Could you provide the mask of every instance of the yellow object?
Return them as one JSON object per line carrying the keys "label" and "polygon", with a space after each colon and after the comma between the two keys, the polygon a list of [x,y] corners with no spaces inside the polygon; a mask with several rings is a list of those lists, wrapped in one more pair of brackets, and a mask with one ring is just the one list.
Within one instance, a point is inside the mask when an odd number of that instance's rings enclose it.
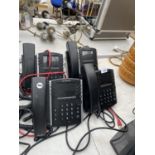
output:
{"label": "yellow object", "polygon": [[135,85],[135,48],[136,47],[132,46],[129,51],[129,52],[125,57],[122,63],[119,68],[119,74],[122,79],[128,83],[132,85]]}
{"label": "yellow object", "polygon": [[129,56],[128,54],[126,57],[125,55],[124,61],[123,59],[122,65],[127,68],[130,72],[134,74],[135,72],[135,63]]}

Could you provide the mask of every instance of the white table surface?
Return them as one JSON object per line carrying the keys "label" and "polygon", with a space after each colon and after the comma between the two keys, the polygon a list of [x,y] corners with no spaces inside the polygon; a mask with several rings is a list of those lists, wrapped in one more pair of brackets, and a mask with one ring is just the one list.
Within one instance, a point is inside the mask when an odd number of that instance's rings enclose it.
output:
{"label": "white table surface", "polygon": [[[98,60],[99,68],[110,68],[114,69],[115,75],[115,80],[117,93],[117,97],[118,103],[112,108],[128,123],[134,119],[135,117],[132,112],[135,102],[135,87],[130,85],[121,80],[118,73],[118,68],[109,63],[108,59],[105,57],[117,54],[113,50],[113,48],[118,47],[124,50],[128,50],[133,42],[134,41],[130,38],[126,40],[116,40],[92,41],[88,39],[84,34],[81,40],[81,42],[85,45],[96,48],[98,52],[99,59]],[[84,151],[77,154],[82,155],[116,155],[109,142],[109,141],[116,132],[108,130],[97,130],[91,134],[91,141],[89,147]],[[34,37],[31,33],[24,31],[19,31],[19,45],[20,57],[22,53],[22,43],[34,43],[36,47],[36,53],[42,52],[49,48],[52,52],[57,52],[65,54],[66,49],[66,40],[63,39],[57,36],[53,43],[48,41],[46,42],[41,41],[39,37]],[[67,146],[65,140],[65,136],[64,134],[50,139],[40,144],[31,150],[28,154],[31,155],[71,155],[72,153]],[[72,146],[75,147],[78,141],[87,130],[86,121],[79,126],[74,130],[69,132],[69,139]],[[100,127],[105,126],[105,123],[100,119],[98,119],[94,116],[92,116],[90,123],[91,128]],[[25,137],[21,141],[27,142],[32,144],[34,143],[33,138],[29,138]],[[56,30],[60,32],[66,28],[63,26],[56,26]],[[22,152],[26,147],[20,144],[20,148],[19,152]],[[77,38],[81,34],[77,33]],[[34,22],[39,21],[36,18]],[[59,131],[64,129],[66,129],[62,127]],[[84,140],[83,145],[86,140]],[[47,20],[42,20],[45,21]]]}

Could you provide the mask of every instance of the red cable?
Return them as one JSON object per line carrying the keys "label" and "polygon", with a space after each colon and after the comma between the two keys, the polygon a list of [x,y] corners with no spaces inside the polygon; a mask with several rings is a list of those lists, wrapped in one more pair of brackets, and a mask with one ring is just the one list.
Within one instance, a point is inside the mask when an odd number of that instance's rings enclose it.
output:
{"label": "red cable", "polygon": [[[52,61],[52,55],[49,49],[48,52],[48,62],[49,72],[51,67]],[[49,80],[49,75],[47,77]]]}
{"label": "red cable", "polygon": [[[28,78],[32,77],[33,76],[37,76],[38,74],[34,74],[36,73],[32,74],[29,74],[20,79],[19,85],[20,87],[23,82],[24,81]],[[40,76],[41,75],[47,75],[48,77],[47,78],[50,76],[48,75],[62,74],[64,74],[65,78],[66,78],[66,77],[65,73],[63,72],[48,72],[44,73],[39,73]],[[52,61],[52,55],[49,49],[48,52],[48,66],[51,67]]]}
{"label": "red cable", "polygon": [[50,50],[48,50],[48,66],[51,67],[52,61],[52,54]]}
{"label": "red cable", "polygon": [[[26,133],[24,133],[20,128],[19,132],[21,135],[25,135]],[[25,136],[29,137],[34,137],[34,134],[29,134]]]}
{"label": "red cable", "polygon": [[122,126],[122,122],[121,121],[115,112],[112,108],[107,109],[113,114],[117,122],[117,124],[120,128]]}
{"label": "red cable", "polygon": [[[24,81],[28,78],[35,76],[39,75],[38,74],[36,73],[32,74],[29,74],[20,79],[19,84],[20,87]],[[60,74],[64,74],[64,72],[48,72],[44,73],[39,73],[40,76],[41,75],[51,75]]]}

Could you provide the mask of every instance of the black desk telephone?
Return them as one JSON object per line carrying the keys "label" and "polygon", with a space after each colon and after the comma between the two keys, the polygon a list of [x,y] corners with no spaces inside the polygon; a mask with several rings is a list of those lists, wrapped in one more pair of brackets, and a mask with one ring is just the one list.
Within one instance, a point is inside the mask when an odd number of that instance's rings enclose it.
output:
{"label": "black desk telephone", "polygon": [[96,71],[93,66],[93,64],[84,64],[82,70],[83,88],[84,89],[83,92],[84,99],[83,100],[84,110],[87,112],[95,112],[99,113],[99,112],[112,106],[117,103],[116,95],[116,91],[114,78],[114,74],[112,69],[107,69],[107,71],[102,72],[99,70]]}
{"label": "black desk telephone", "polygon": [[[77,77],[81,77],[83,81],[83,107],[86,112],[98,112],[102,111],[107,108],[111,107],[113,105],[117,102],[116,97],[116,91],[115,87],[114,74],[112,69],[108,69],[105,73],[104,71],[102,74],[100,70],[98,70],[97,57],[96,49],[88,47],[84,47],[79,49],[79,55],[76,45],[76,43],[71,41],[72,42],[67,42],[67,60],[68,66],[72,66],[72,67],[68,69],[70,78],[75,78],[75,75],[77,75]],[[78,73],[74,74],[75,70],[77,72],[77,69],[79,74],[78,75],[76,74]]]}
{"label": "black desk telephone", "polygon": [[35,133],[35,137],[38,138],[44,137],[46,134],[46,128],[49,128],[55,126],[66,126],[80,123],[81,121],[81,116],[82,96],[82,81],[79,79],[59,79],[48,81],[47,82],[45,77],[36,77],[32,79],[32,109],[34,114],[33,119]]}
{"label": "black desk telephone", "polygon": [[[37,57],[35,54],[35,45],[30,43],[24,43],[23,46],[22,64],[22,77],[27,76],[25,75],[33,74],[37,73],[37,69],[39,69],[38,73],[53,72],[63,72],[63,56],[62,54],[46,51],[38,54],[38,59],[37,61]],[[31,79],[33,78],[28,78],[30,79],[25,80],[23,84],[24,89],[31,88]],[[48,79],[56,79],[63,78],[63,74],[56,74],[54,75],[50,75],[49,74]]]}

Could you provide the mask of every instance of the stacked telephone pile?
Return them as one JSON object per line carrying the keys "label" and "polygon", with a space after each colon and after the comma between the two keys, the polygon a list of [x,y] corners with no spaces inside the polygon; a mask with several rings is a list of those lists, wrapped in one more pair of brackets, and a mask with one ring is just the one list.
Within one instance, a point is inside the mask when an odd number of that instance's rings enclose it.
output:
{"label": "stacked telephone pile", "polygon": [[[110,108],[117,102],[116,95],[116,91],[114,79],[114,73],[112,69],[100,70],[98,68],[97,57],[97,53],[96,49],[88,47],[83,47],[78,49],[75,42],[69,41],[66,45],[67,49],[66,54],[66,58],[68,74],[64,72],[63,60],[63,55],[59,53],[55,53],[48,50],[37,55],[35,53],[35,45],[28,43],[23,44],[22,68],[22,72],[20,75],[20,92],[19,96],[20,100],[28,100],[31,102],[26,105],[20,105],[19,110],[19,122],[20,134],[24,134],[20,138],[27,136],[34,136],[35,143],[32,145],[22,142],[19,143],[27,146],[26,150],[20,154],[26,155],[33,147],[45,140],[56,136],[65,133],[67,145],[74,154],[82,151],[88,147],[91,138],[90,133],[96,130],[103,129],[108,129],[123,132],[127,131],[125,122]],[[88,124],[88,131],[80,140],[76,148],[72,148],[69,143],[67,133],[79,125],[87,118]],[[103,127],[91,129],[89,125],[90,117],[94,114],[98,118],[104,120],[108,127]],[[115,128],[115,118],[117,118],[118,125],[123,126],[122,122],[126,127],[120,130]],[[82,141],[88,135],[88,141],[86,145],[79,148]],[[57,132],[61,126],[65,126],[67,129],[61,132]],[[108,121],[105,119],[105,115],[111,119],[113,121]],[[87,114],[85,118],[82,117],[83,113]],[[27,124],[30,120],[32,120],[32,124]]]}

